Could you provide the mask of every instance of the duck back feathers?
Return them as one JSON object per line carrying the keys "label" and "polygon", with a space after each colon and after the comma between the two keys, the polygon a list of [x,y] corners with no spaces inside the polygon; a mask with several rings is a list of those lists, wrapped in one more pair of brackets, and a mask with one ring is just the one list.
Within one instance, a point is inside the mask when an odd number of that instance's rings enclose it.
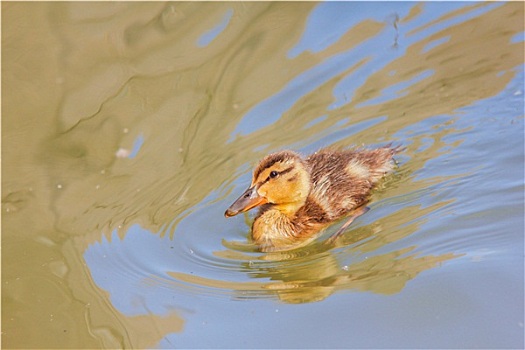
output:
{"label": "duck back feathers", "polygon": [[312,187],[305,206],[311,210],[310,215],[324,222],[336,220],[347,214],[352,210],[366,203],[370,190],[384,175],[392,170],[395,166],[392,156],[398,152],[397,148],[384,147],[372,150],[365,149],[337,151],[324,149],[309,156],[306,160],[310,172]]}

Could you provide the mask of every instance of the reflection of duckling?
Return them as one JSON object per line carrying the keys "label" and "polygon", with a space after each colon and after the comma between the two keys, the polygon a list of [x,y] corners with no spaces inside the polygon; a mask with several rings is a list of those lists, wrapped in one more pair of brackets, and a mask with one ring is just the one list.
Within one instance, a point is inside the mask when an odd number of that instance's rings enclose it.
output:
{"label": "reflection of duckling", "polygon": [[304,159],[297,153],[290,151],[282,151],[266,156],[254,170],[251,186],[225,211],[225,216],[229,217],[258,206],[262,207],[252,226],[252,237],[255,243],[259,245],[263,251],[273,251],[289,249],[306,243],[315,237],[316,233],[334,221],[352,213],[354,214],[344,226],[345,227],[356,217],[365,212],[362,206],[366,203],[371,189],[382,177],[394,168],[393,155],[400,151],[399,147],[393,148],[389,146],[372,150],[363,149],[342,151],[326,149],[321,150]]}

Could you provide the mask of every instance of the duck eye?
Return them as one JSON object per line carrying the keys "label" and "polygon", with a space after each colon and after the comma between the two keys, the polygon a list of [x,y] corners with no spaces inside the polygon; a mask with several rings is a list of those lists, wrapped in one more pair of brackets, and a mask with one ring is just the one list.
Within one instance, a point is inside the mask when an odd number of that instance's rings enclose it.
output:
{"label": "duck eye", "polygon": [[274,178],[278,176],[278,172],[276,171],[271,171],[269,175],[271,177],[269,178]]}

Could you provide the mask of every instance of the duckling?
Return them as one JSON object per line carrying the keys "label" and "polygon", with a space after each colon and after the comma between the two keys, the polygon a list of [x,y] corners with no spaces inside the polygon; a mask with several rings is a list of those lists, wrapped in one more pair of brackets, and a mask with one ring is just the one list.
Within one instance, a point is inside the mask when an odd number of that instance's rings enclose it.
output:
{"label": "duckling", "polygon": [[225,217],[231,217],[259,206],[260,210],[252,225],[252,239],[263,252],[286,250],[307,244],[314,239],[320,231],[335,221],[349,215],[349,221],[339,230],[337,234],[344,229],[358,216],[367,211],[366,205],[371,190],[383,176],[393,170],[395,164],[393,156],[401,151],[400,147],[389,146],[373,149],[338,150],[325,148],[305,158],[295,152],[286,150],[271,154],[262,159],[254,170],[250,187],[226,210]]}

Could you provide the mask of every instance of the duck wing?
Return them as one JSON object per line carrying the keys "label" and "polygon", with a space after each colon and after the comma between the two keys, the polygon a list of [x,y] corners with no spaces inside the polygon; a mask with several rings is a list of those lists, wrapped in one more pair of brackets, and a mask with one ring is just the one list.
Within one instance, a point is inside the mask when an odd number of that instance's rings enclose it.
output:
{"label": "duck wing", "polygon": [[325,149],[315,153],[308,157],[306,161],[310,169],[312,187],[305,208],[309,204],[312,212],[324,221],[336,220],[346,215],[354,209],[366,203],[371,189],[383,176],[394,168],[393,155],[398,152],[396,148],[386,147],[370,150],[363,149],[357,150],[334,151]]}

